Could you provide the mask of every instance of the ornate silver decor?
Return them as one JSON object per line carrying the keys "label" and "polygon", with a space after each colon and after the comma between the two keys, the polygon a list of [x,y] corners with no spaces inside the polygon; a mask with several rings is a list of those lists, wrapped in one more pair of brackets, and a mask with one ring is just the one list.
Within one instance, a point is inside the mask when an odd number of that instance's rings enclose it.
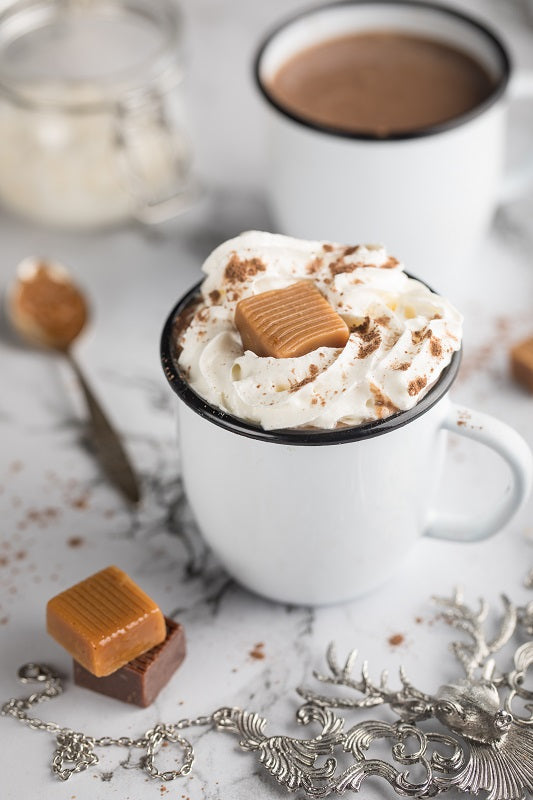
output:
{"label": "ornate silver decor", "polygon": [[[43,690],[22,699],[11,698],[2,708],[2,712],[33,728],[54,734],[57,745],[52,761],[52,771],[63,780],[99,761],[93,749],[113,744],[145,750],[140,765],[151,777],[166,781],[190,773],[194,757],[192,745],[177,733],[187,727],[206,726],[238,736],[241,749],[255,753],[265,769],[290,792],[300,790],[313,799],[359,791],[369,776],[385,780],[399,796],[429,798],[453,788],[476,795],[483,790],[488,800],[520,800],[533,791],[533,691],[524,687],[528,669],[533,663],[533,641],[527,641],[515,651],[511,670],[498,673],[493,656],[519,631],[527,636],[533,635],[533,604],[518,608],[502,595],[503,610],[498,633],[489,641],[484,630],[488,607],[483,600],[476,611],[465,604],[458,590],[451,598],[435,598],[445,620],[468,637],[450,645],[465,674],[461,680],[441,686],[433,696],[414,688],[401,667],[399,689],[390,688],[386,671],[374,682],[364,662],[359,677],[353,677],[357,654],[352,652],[341,666],[331,644],[327,651],[328,674],[314,673],[317,681],[336,690],[325,694],[306,688],[297,689],[304,702],[296,714],[301,725],[318,725],[320,733],[310,738],[265,735],[266,718],[238,708],[224,707],[206,716],[181,720],[174,724],[159,724],[138,739],[103,737],[99,739],[27,716],[32,705],[54,697],[62,691],[59,679],[49,668],[28,664],[18,672],[23,683],[33,680],[43,683]],[[153,761],[164,740],[180,746],[184,763],[174,771],[160,772]],[[358,712],[378,706],[387,706],[396,718],[390,721],[364,719],[350,726],[337,711]],[[390,750],[390,759],[370,757],[373,743],[386,742]]]}

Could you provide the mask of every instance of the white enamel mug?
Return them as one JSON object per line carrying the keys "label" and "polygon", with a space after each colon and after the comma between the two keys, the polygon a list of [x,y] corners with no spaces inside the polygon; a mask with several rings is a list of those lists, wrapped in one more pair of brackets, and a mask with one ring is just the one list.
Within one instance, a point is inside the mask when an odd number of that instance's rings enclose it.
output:
{"label": "white enamel mug", "polygon": [[[229,574],[245,587],[268,598],[289,603],[317,605],[345,601],[369,591],[388,579],[422,535],[466,542],[478,541],[497,532],[511,519],[526,498],[531,486],[533,458],[525,441],[507,425],[487,415],[454,405],[447,394],[456,376],[461,356],[457,352],[437,383],[414,408],[375,422],[331,431],[298,430],[266,431],[229,415],[208,404],[192,390],[177,369],[173,349],[173,321],[199,290],[196,286],[180,301],[167,320],[162,336],[161,355],[165,374],[178,399],[179,442],[183,477],[187,496],[202,534]],[[434,514],[431,504],[440,479],[448,430],[478,441],[496,451],[510,465],[511,485],[484,515],[469,519]]]}
{"label": "white enamel mug", "polygon": [[[255,63],[256,83],[268,109],[269,145],[268,191],[274,220],[280,232],[303,238],[344,242],[372,241],[385,243],[389,252],[398,253],[418,276],[449,294],[461,275],[461,286],[477,286],[474,253],[486,232],[497,204],[522,192],[533,179],[533,156],[504,177],[505,142],[509,99],[533,95],[533,74],[512,74],[509,54],[499,37],[485,25],[457,10],[416,0],[347,0],[308,10],[279,25],[261,44]],[[436,39],[466,51],[484,66],[493,79],[494,89],[488,99],[467,113],[432,128],[386,137],[350,133],[308,121],[280,104],[269,91],[269,83],[279,67],[294,54],[314,44],[340,35],[382,29],[411,33]]]}

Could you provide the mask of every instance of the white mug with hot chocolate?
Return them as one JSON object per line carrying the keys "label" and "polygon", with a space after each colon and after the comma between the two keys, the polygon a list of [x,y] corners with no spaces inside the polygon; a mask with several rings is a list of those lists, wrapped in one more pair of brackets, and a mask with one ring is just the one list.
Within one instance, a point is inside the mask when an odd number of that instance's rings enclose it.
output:
{"label": "white mug with hot chocolate", "polygon": [[[218,247],[203,265],[208,277],[181,299],[167,320],[162,338],[162,361],[167,379],[177,395],[182,470],[188,499],[203,535],[229,573],[244,586],[271,599],[293,603],[319,604],[343,601],[366,592],[389,579],[422,535],[472,542],[492,535],[508,522],[526,498],[531,483],[532,459],[528,445],[508,426],[487,415],[454,405],[448,396],[460,363],[461,317],[450,303],[404,272],[402,265],[379,246],[348,247],[251,231]],[[250,297],[273,296],[300,281],[310,281],[348,328],[344,346],[320,346],[290,358],[245,350],[235,314],[237,305]],[[448,430],[477,441],[495,450],[511,468],[511,484],[483,515],[469,519],[433,513],[432,504],[440,479]],[[294,332],[305,329],[306,308],[295,308]],[[276,305],[263,333],[271,334],[280,322]]]}
{"label": "white mug with hot chocolate", "polygon": [[496,204],[521,192],[533,179],[533,155],[504,178],[505,142],[509,100],[519,96],[533,97],[533,76],[513,74],[507,50],[498,36],[484,24],[452,8],[411,0],[344,0],[306,11],[280,25],[265,39],[258,52],[255,67],[257,85],[269,111],[269,195],[275,222],[281,231],[302,237],[325,238],[341,241],[383,241],[391,251],[400,253],[413,271],[428,283],[453,291],[460,273],[462,288],[477,284],[472,256],[489,226]]}

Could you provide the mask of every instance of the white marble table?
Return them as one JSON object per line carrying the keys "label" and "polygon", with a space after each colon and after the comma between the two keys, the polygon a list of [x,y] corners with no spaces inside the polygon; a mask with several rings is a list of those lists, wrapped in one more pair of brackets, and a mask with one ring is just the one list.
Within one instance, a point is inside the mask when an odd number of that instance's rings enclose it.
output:
{"label": "white marble table", "polygon": [[[408,563],[383,590],[344,606],[312,610],[271,604],[234,585],[204,548],[189,517],[181,485],[172,396],[158,363],[158,339],[163,320],[175,298],[199,276],[199,266],[213,245],[243,229],[270,226],[262,188],[265,171],[261,109],[250,79],[249,65],[254,43],[265,27],[298,2],[249,3],[187,0],[191,111],[196,123],[198,162],[212,188],[212,199],[167,231],[149,235],[135,228],[83,237],[40,230],[0,214],[0,280],[4,289],[16,262],[28,253],[47,253],[68,263],[91,295],[94,320],[77,352],[123,434],[143,481],[144,501],[138,512],[130,512],[103,479],[84,441],[83,406],[72,376],[58,359],[21,348],[3,327],[0,342],[0,699],[20,691],[15,679],[18,666],[32,659],[51,663],[68,677],[64,696],[38,709],[42,717],[97,735],[139,735],[157,721],[205,713],[221,705],[240,705],[268,715],[272,732],[294,731],[295,686],[312,682],[312,669],[321,667],[327,642],[336,640],[340,654],[356,646],[375,674],[387,666],[393,676],[402,662],[414,684],[429,692],[460,674],[447,647],[452,631],[436,621],[429,597],[434,593],[449,594],[455,584],[463,584],[472,603],[481,592],[497,607],[501,590],[520,603],[532,598],[522,582],[533,563],[533,501],[495,538],[472,547],[422,540]],[[71,683],[71,660],[44,631],[44,608],[49,596],[112,562],[129,572],[187,631],[189,657],[151,709],[139,710],[77,688]],[[533,446],[533,399],[508,379],[508,344],[533,331],[533,192],[500,212],[469,276],[452,297],[467,316],[464,366],[453,393],[455,399],[511,422]],[[42,733],[32,733],[9,719],[0,719],[0,797],[4,800],[85,800],[171,797],[176,800],[274,798],[285,795],[249,754],[239,753],[235,738],[204,732],[191,736],[197,744],[197,760],[190,777],[164,785],[120,764],[127,754],[114,748],[104,753],[100,764],[62,785],[49,772],[54,739]],[[474,513],[505,487],[508,475],[499,460],[480,446],[452,440],[441,502]],[[533,68],[533,34],[517,2],[461,2],[462,7],[474,8],[502,29],[519,64]],[[533,131],[533,110],[520,109],[513,115],[512,156],[516,158]],[[385,785],[373,784],[364,797],[393,796]],[[175,766],[173,750],[165,749],[161,760],[165,769]]]}

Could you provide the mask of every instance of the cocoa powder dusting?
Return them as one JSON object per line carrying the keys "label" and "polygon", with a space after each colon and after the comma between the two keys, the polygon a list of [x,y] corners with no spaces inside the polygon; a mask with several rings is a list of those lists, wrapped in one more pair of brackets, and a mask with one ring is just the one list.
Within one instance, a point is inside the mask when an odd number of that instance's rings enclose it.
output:
{"label": "cocoa powder dusting", "polygon": [[366,316],[362,322],[350,325],[350,332],[358,334],[360,338],[364,338],[369,333],[371,322],[370,317]]}
{"label": "cocoa powder dusting", "polygon": [[256,660],[262,660],[265,658],[264,647],[265,646],[263,642],[260,642],[255,644],[253,648],[249,653],[250,657]]}
{"label": "cocoa powder dusting", "polygon": [[319,257],[316,257],[307,264],[306,269],[307,274],[312,275],[316,273],[321,268],[323,263],[323,259]]}
{"label": "cocoa powder dusting", "polygon": [[414,396],[424,389],[427,384],[427,378],[424,376],[420,376],[415,379],[409,383],[408,388],[408,393],[410,396]]}
{"label": "cocoa powder dusting", "polygon": [[432,336],[430,340],[430,351],[432,356],[439,359],[442,355],[443,350],[441,342],[438,338]]}
{"label": "cocoa powder dusting", "polygon": [[198,311],[195,318],[199,321],[203,323],[205,323],[209,317],[209,309],[208,307],[204,307]]}
{"label": "cocoa powder dusting", "polygon": [[395,257],[389,256],[388,260],[382,264],[380,268],[385,269],[392,269],[398,266],[399,262]]}
{"label": "cocoa powder dusting", "polygon": [[388,639],[388,641],[389,645],[395,647],[400,645],[404,643],[405,639],[404,635],[400,633],[399,633],[391,635]]}
{"label": "cocoa powder dusting", "polygon": [[470,420],[471,420],[471,416],[469,412],[465,409],[458,414],[457,425],[463,427],[465,427]]}
{"label": "cocoa powder dusting", "polygon": [[374,384],[370,382],[370,389],[373,395],[377,414],[380,419],[390,414],[395,413],[399,410],[386,395],[383,394],[379,388]]}
{"label": "cocoa powder dusting", "polygon": [[231,290],[227,292],[227,298],[229,302],[238,302],[240,299],[240,293],[235,290]]}
{"label": "cocoa powder dusting", "polygon": [[430,330],[426,327],[418,331],[412,331],[411,336],[412,341],[413,345],[417,345],[422,343],[426,338],[431,338],[432,334]]}
{"label": "cocoa powder dusting", "polygon": [[358,355],[358,359],[365,359],[373,352],[378,348],[381,343],[381,337],[380,332],[376,330],[372,338],[365,344],[361,344],[359,348]]}
{"label": "cocoa powder dusting", "polygon": [[324,243],[326,244],[323,244],[322,249],[326,252],[332,252],[334,248],[332,247],[334,246],[328,243]]}
{"label": "cocoa powder dusting", "polygon": [[359,268],[384,269],[391,269],[397,267],[399,262],[396,258],[390,257],[381,265],[359,261],[346,263],[345,259],[358,251],[358,246],[345,247],[341,256],[330,265],[330,269],[332,277],[342,273],[350,273]]}
{"label": "cocoa powder dusting", "polygon": [[209,297],[212,303],[215,305],[219,303],[221,298],[221,294],[219,290],[215,289],[216,290],[212,290],[209,294]]}
{"label": "cocoa powder dusting", "polygon": [[42,524],[57,517],[60,513],[60,509],[52,507],[47,507],[40,509],[34,508],[27,511],[26,517],[29,521]]}
{"label": "cocoa powder dusting", "polygon": [[227,263],[224,273],[224,277],[229,283],[242,282],[255,275],[266,270],[266,266],[260,258],[242,259],[234,252]]}
{"label": "cocoa powder dusting", "polygon": [[361,341],[358,353],[358,358],[363,359],[367,357],[378,348],[382,341],[379,329],[374,324],[367,315],[362,323],[357,324],[350,327],[350,332],[356,334]]}
{"label": "cocoa powder dusting", "polygon": [[72,508],[79,510],[84,510],[88,508],[89,504],[89,499],[88,495],[82,495],[71,500],[70,504]]}
{"label": "cocoa powder dusting", "polygon": [[356,269],[361,267],[365,267],[366,265],[358,262],[348,263],[344,262],[344,257],[341,257],[329,265],[329,267],[332,277],[344,273],[352,273]]}
{"label": "cocoa powder dusting", "polygon": [[399,371],[404,371],[408,370],[410,366],[410,362],[403,362],[401,363],[396,363],[391,365],[391,369]]}
{"label": "cocoa powder dusting", "polygon": [[293,382],[288,389],[289,393],[293,393],[314,380],[319,371],[317,366],[312,363],[309,367],[309,372],[307,376],[303,379],[297,382]]}
{"label": "cocoa powder dusting", "polygon": [[72,548],[76,549],[82,546],[85,542],[85,541],[82,537],[78,536],[72,536],[74,537],[70,537],[67,541],[67,545]]}

